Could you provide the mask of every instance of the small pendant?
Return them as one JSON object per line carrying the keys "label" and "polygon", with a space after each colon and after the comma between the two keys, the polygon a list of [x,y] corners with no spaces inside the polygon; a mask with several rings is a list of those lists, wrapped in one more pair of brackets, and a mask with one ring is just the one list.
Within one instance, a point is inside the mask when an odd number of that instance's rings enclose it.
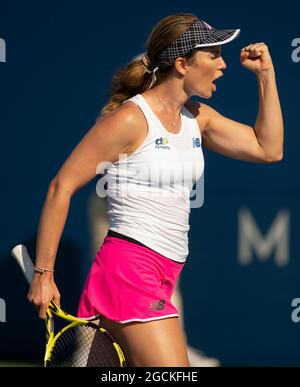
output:
{"label": "small pendant", "polygon": [[176,126],[176,122],[172,122],[172,126],[175,127]]}

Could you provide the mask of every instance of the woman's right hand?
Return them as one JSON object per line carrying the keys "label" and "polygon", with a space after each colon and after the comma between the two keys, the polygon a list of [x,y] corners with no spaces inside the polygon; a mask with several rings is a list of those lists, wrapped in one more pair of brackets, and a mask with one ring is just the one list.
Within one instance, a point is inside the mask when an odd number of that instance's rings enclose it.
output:
{"label": "woman's right hand", "polygon": [[33,279],[31,284],[27,298],[33,305],[37,307],[39,314],[40,319],[46,319],[46,312],[49,305],[52,300],[57,306],[60,306],[60,294],[56,285],[53,277],[53,273],[47,272],[42,273],[34,273]]}

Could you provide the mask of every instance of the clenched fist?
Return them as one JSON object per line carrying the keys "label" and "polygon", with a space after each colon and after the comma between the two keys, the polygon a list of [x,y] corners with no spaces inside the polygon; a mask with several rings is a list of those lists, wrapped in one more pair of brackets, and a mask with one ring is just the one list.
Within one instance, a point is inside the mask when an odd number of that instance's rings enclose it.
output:
{"label": "clenched fist", "polygon": [[260,72],[274,69],[272,60],[267,45],[263,43],[254,43],[256,44],[251,44],[241,49],[240,58],[241,64],[246,68],[256,73]]}

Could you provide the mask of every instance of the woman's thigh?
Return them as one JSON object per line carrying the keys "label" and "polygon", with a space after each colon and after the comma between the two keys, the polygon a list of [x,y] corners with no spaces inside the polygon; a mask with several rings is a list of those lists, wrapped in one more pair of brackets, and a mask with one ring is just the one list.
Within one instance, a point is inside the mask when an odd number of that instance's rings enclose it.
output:
{"label": "woman's thigh", "polygon": [[134,322],[122,324],[113,321],[101,316],[100,321],[100,325],[107,329],[115,338],[120,345],[130,366],[137,367],[189,367],[189,363],[186,348],[185,337],[183,333],[181,323],[177,317],[167,318],[146,322]]}

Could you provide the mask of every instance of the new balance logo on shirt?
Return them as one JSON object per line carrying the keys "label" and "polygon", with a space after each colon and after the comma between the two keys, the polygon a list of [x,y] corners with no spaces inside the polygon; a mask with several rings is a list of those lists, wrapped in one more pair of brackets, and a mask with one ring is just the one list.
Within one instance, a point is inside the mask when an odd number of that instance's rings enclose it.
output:
{"label": "new balance logo on shirt", "polygon": [[196,137],[198,138],[192,138],[192,147],[194,148],[199,147],[201,146],[200,139],[201,138]]}

